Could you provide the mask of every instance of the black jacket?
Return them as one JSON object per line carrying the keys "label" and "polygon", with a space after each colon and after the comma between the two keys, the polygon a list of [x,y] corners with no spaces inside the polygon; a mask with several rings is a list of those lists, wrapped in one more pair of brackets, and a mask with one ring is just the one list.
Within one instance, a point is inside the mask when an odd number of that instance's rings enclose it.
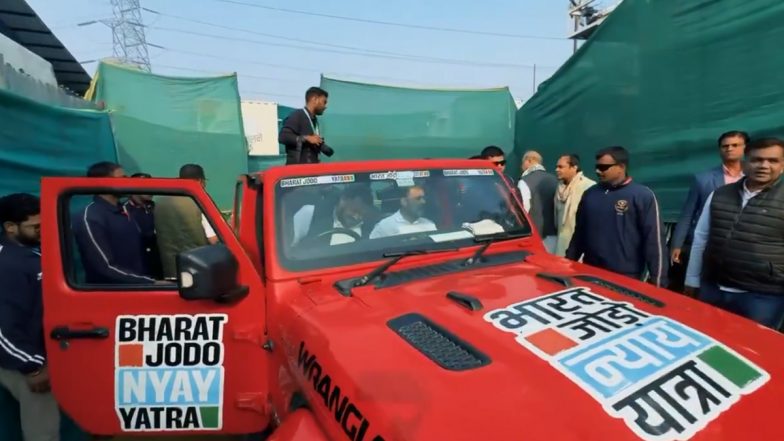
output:
{"label": "black jacket", "polygon": [[286,152],[286,164],[296,164],[319,163],[320,146],[309,143],[303,139],[306,136],[316,134],[319,128],[318,118],[315,115],[311,116],[306,109],[298,109],[293,112],[284,120],[282,128],[279,134],[279,142],[285,146]]}
{"label": "black jacket", "polygon": [[774,185],[765,189],[747,202],[746,206],[742,208],[743,179],[736,183],[720,187],[713,194],[710,207],[710,230],[708,242],[704,257],[704,275],[707,280],[728,287],[769,294],[784,295],[784,184],[781,180]]}
{"label": "black jacket", "polygon": [[99,196],[95,196],[85,209],[76,214],[72,223],[77,244],[85,272],[87,284],[150,284],[154,282],[145,269],[145,258],[143,252],[142,235],[139,227],[121,205],[113,205]]}
{"label": "black jacket", "polygon": [[3,235],[0,239],[0,282],[3,286],[0,290],[0,366],[4,369],[18,371],[26,375],[42,367],[45,362],[45,354],[42,319],[43,315],[41,281],[41,254],[35,249],[20,245]]}
{"label": "black jacket", "polygon": [[584,256],[584,263],[634,278],[641,278],[647,266],[652,282],[658,286],[666,286],[667,251],[664,244],[664,237],[657,199],[651,189],[629,180],[623,184],[612,187],[602,184],[595,185],[586,190],[577,209],[575,231],[566,254],[567,258],[575,261]]}

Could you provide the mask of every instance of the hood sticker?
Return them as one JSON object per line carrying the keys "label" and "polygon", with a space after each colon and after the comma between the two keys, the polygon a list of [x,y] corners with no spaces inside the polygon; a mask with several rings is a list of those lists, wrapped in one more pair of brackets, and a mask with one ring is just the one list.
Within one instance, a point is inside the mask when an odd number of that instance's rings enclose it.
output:
{"label": "hood sticker", "polygon": [[597,400],[611,417],[622,419],[633,432],[644,440],[671,441],[688,439],[746,395],[750,394],[770,380],[769,374],[725,345],[693,329],[666,317],[648,314],[625,302],[617,302],[597,294],[586,287],[576,287],[487,312],[483,318],[501,330],[514,334],[518,343],[546,361]]}
{"label": "hood sticker", "polygon": [[115,338],[115,405],[122,430],[132,432],[155,431],[179,431],[220,430],[222,426],[222,414],[224,378],[224,358],[223,329],[228,320],[226,314],[202,314],[198,315],[136,316],[119,316],[116,323]]}

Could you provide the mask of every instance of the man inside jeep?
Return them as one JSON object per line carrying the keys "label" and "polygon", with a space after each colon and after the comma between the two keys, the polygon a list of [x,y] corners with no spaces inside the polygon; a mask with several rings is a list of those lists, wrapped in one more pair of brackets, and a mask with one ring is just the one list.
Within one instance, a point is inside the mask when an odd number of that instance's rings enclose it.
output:
{"label": "man inside jeep", "polygon": [[425,192],[424,187],[417,185],[407,187],[403,187],[402,190],[404,194],[400,201],[400,209],[395,213],[379,222],[370,234],[370,239],[388,237],[397,235],[431,231],[435,231],[437,228],[434,222],[424,217],[426,205]]}
{"label": "man inside jeep", "polygon": [[303,205],[293,216],[293,236],[292,247],[304,242],[325,245],[335,245],[352,242],[369,236],[373,228],[379,220],[380,216],[373,206],[373,200],[371,190],[367,184],[356,183],[347,185],[337,196],[327,195],[318,201],[310,204]]}

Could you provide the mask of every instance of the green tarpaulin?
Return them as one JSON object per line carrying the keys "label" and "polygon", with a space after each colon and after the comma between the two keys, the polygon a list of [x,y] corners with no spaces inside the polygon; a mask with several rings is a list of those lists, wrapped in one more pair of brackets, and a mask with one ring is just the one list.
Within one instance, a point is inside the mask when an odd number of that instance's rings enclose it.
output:
{"label": "green tarpaulin", "polygon": [[243,133],[240,105],[236,75],[220,77],[200,78],[167,77],[146,73],[126,67],[102,62],[99,67],[92,99],[97,102],[103,101],[111,114],[117,140],[120,162],[128,172],[144,171],[155,176],[175,177],[183,164],[196,163],[204,166],[208,179],[208,191],[221,209],[231,209],[234,185],[237,176],[248,170],[246,142]]}
{"label": "green tarpaulin", "polygon": [[500,146],[508,151],[512,149],[514,135],[515,105],[508,88],[484,90],[434,90],[402,88],[341,81],[323,77],[320,86],[329,92],[329,106],[321,121],[323,136],[336,153],[330,160],[341,160],[446,157],[469,157],[479,153],[483,147],[493,144]]}
{"label": "green tarpaulin", "polygon": [[745,130],[756,136],[784,133],[784,90],[781,86],[781,71],[784,61],[781,43],[784,39],[784,3],[779,0],[718,0],[708,1],[624,0],[588,42],[550,79],[540,86],[538,93],[526,103],[517,116],[516,151],[518,155],[529,148],[539,150],[546,156],[547,166],[552,169],[559,153],[578,152],[593,178],[594,152],[603,146],[624,145],[631,151],[631,175],[655,190],[667,221],[676,220],[693,173],[718,165],[717,136],[728,130]]}
{"label": "green tarpaulin", "polygon": [[280,165],[284,165],[286,160],[285,155],[271,155],[267,156],[248,156],[248,172],[252,173],[264,171],[269,168],[273,166]]}
{"label": "green tarpaulin", "polygon": [[102,160],[116,161],[117,157],[108,114],[104,112],[57,107],[40,103],[0,89],[0,186],[0,195],[19,192],[39,193],[40,178],[46,176],[84,176],[89,165]]}

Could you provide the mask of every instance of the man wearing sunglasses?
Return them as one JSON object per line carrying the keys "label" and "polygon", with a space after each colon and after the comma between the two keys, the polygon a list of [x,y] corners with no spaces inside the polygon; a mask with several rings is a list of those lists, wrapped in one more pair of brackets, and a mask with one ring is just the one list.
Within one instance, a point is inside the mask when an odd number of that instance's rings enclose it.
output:
{"label": "man wearing sunglasses", "polygon": [[667,286],[667,255],[657,199],[652,190],[635,182],[628,176],[629,154],[625,148],[617,146],[601,150],[597,153],[595,169],[600,182],[587,190],[584,194],[576,215],[575,231],[566,254],[567,258],[577,261],[583,256],[584,263],[637,279],[642,279],[647,269],[650,275],[650,282],[657,286]]}
{"label": "man wearing sunglasses", "polygon": [[493,163],[514,193],[517,197],[523,201],[526,212],[530,210],[530,191],[526,186],[525,188],[515,185],[515,180],[505,173],[507,162],[505,156],[505,152],[499,147],[492,145],[484,148],[480,154],[468,159],[478,159],[487,160]]}

